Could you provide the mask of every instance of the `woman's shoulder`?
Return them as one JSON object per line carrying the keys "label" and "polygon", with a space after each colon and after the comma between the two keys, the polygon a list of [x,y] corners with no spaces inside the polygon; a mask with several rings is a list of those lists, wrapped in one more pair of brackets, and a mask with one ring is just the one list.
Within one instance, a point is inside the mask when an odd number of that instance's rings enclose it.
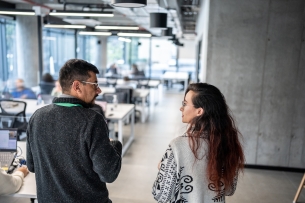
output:
{"label": "woman's shoulder", "polygon": [[175,147],[181,145],[185,145],[183,144],[188,143],[188,137],[184,135],[177,137],[173,139],[170,143],[170,144],[171,147]]}

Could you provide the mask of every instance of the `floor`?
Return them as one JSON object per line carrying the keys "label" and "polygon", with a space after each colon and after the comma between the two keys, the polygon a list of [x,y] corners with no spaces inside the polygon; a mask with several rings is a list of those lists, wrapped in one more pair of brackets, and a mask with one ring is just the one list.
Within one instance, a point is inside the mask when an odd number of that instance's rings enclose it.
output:
{"label": "floor", "polygon": [[[109,190],[111,200],[115,203],[153,203],[155,202],[151,194],[151,188],[157,174],[157,165],[166,149],[171,139],[182,134],[186,127],[181,122],[180,104],[183,98],[183,93],[176,90],[166,90],[161,101],[154,108],[154,112],[150,114],[149,120],[146,124],[137,123],[135,129],[135,140],[123,158],[123,162],[121,172],[119,176],[115,182],[107,185]],[[237,189],[234,195],[230,197],[226,197],[226,203],[283,203],[292,202],[300,182],[303,174],[299,173],[250,169],[245,169],[243,174],[239,178]],[[0,203],[28,203],[31,201],[26,198],[0,197]],[[299,202],[305,203],[305,191],[299,197]]]}

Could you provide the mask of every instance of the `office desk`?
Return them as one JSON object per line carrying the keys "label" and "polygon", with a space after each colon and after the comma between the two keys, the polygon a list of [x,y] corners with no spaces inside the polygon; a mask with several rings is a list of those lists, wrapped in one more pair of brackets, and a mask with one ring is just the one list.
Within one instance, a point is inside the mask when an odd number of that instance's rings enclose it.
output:
{"label": "office desk", "polygon": [[[118,122],[118,140],[123,144],[122,155],[123,156],[133,141],[134,139],[134,110],[135,112],[134,105],[132,104],[117,104],[115,107],[115,104],[107,104],[106,117],[107,119],[112,121],[114,122]],[[123,123],[129,119],[131,115],[131,125],[130,123],[131,132],[128,140],[124,145],[123,140]]]}
{"label": "office desk", "polygon": [[[141,108],[139,109],[137,109],[141,111],[141,122],[144,123],[146,123],[145,122],[149,116],[149,112],[150,112],[148,108],[146,108],[146,99],[149,95],[150,97],[150,90],[148,89],[134,89],[133,96],[134,97],[136,97],[141,98],[142,102],[141,103]],[[102,96],[105,93],[115,93],[115,88],[111,87],[101,87],[102,92],[101,93]],[[154,99],[152,96],[150,99],[151,103],[154,103]]]}
{"label": "office desk", "polygon": [[[31,173],[31,172],[24,178],[24,182],[23,185],[20,190],[16,193],[9,195],[10,196],[28,198],[37,198],[36,189],[35,173]],[[18,141],[17,145],[21,148],[22,152],[22,156],[25,157],[26,157],[26,142]]]}
{"label": "office desk", "polygon": [[[107,119],[118,122],[118,131],[119,139],[122,143],[123,144],[123,128],[122,130],[123,122],[131,115],[132,119],[131,126],[131,133],[129,139],[125,145],[123,145],[123,151],[122,156],[123,156],[128,148],[132,142],[134,138],[134,131],[133,133],[134,127],[134,105],[132,104],[117,104],[117,106],[115,109],[113,104],[108,104],[107,107],[106,111],[106,115],[105,115]],[[46,104],[41,104],[37,105],[37,101],[36,100],[24,99],[18,99],[27,103],[26,115],[28,120],[33,115],[36,110],[44,106],[46,106]]]}
{"label": "office desk", "polygon": [[172,72],[168,71],[166,72],[162,75],[162,79],[163,81],[166,80],[172,80],[183,81],[184,83],[184,92],[186,91],[188,84],[188,73],[186,72]]}

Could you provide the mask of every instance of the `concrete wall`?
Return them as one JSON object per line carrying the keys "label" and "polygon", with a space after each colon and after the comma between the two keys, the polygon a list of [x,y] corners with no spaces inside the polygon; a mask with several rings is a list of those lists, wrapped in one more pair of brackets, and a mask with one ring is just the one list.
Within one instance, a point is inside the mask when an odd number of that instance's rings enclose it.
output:
{"label": "concrete wall", "polygon": [[297,167],[305,167],[304,137],[305,133],[305,56],[304,37],[305,1],[301,0],[288,1],[280,0],[269,1],[261,0],[244,1],[240,0],[223,1],[219,0],[212,0],[210,4],[207,67],[207,82],[217,86],[224,94],[230,107],[234,114],[241,132],[244,137],[244,146],[247,163],[265,165]]}

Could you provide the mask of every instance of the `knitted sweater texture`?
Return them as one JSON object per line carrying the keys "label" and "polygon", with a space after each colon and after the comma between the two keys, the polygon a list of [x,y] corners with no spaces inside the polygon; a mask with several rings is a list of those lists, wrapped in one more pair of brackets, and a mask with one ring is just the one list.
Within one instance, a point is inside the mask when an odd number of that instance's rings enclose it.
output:
{"label": "knitted sweater texture", "polygon": [[[100,114],[89,108],[91,106],[78,99],[69,97],[59,97],[54,99],[52,104],[39,109],[34,113],[29,122],[27,133],[27,166],[30,171],[35,173],[37,188],[37,197],[39,203],[58,202],[84,203],[85,202],[96,203],[94,202],[102,203],[111,202],[108,197],[108,192],[106,184],[114,181],[117,177],[121,168],[121,159],[122,145],[119,141],[110,142],[108,136],[108,130],[104,117]],[[67,103],[79,104],[83,106],[67,107],[57,105],[53,103]]]}
{"label": "knitted sweater texture", "polygon": [[222,187],[219,194],[215,190],[215,186],[206,176],[207,161],[206,157],[207,149],[207,145],[203,137],[201,141],[201,146],[198,151],[198,157],[203,159],[196,160],[194,155],[189,145],[188,138],[186,135],[178,137],[172,140],[162,159],[159,172],[153,186],[152,193],[155,199],[159,203],[212,203],[216,202],[221,203],[225,203],[225,196],[233,195],[235,191],[237,182],[237,173],[234,179],[234,184],[226,187],[222,182]]}

